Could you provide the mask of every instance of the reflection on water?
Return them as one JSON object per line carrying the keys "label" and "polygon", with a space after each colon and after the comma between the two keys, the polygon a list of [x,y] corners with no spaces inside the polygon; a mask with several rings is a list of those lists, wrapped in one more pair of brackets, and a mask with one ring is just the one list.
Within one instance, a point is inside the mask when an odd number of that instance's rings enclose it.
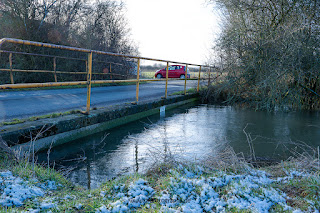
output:
{"label": "reflection on water", "polygon": [[[55,148],[50,152],[50,160],[55,161],[60,165],[75,168],[68,174],[72,182],[91,187],[96,187],[105,180],[120,174],[144,171],[155,162],[166,162],[172,157],[179,160],[203,160],[209,155],[214,155],[227,145],[231,145],[237,153],[242,152],[248,156],[249,148],[244,130],[251,137],[256,156],[285,159],[291,154],[287,150],[299,145],[302,141],[313,147],[320,146],[320,122],[318,113],[276,113],[256,112],[248,110],[239,110],[225,106],[213,106],[201,105],[189,109],[181,108],[166,112],[165,118],[158,115],[137,121],[108,131],[83,138],[72,143]],[[39,160],[46,161],[47,153],[39,153]]]}

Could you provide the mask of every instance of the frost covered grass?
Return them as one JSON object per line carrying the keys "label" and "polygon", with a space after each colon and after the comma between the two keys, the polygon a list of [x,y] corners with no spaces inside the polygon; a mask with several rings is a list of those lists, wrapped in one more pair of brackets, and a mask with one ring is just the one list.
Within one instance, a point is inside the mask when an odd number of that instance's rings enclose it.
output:
{"label": "frost covered grass", "polygon": [[31,163],[24,159],[19,161],[15,159],[3,157],[0,161],[0,171],[11,171],[13,175],[24,179],[31,179],[36,177],[41,182],[49,180],[54,180],[59,183],[63,185],[66,185],[71,186],[72,184],[67,181],[60,173],[51,168],[46,168],[40,165],[34,164]]}
{"label": "frost covered grass", "polygon": [[164,164],[160,165],[144,175],[136,174],[121,177],[105,182],[98,189],[88,190],[71,184],[58,173],[49,169],[31,165],[25,162],[7,167],[1,166],[0,179],[0,212],[133,212],[296,212],[319,212],[320,206],[320,177],[318,168],[302,165],[300,160],[281,163],[277,165],[258,169],[246,164],[240,166],[238,170],[233,169],[227,170],[210,168],[206,166],[182,164]]}

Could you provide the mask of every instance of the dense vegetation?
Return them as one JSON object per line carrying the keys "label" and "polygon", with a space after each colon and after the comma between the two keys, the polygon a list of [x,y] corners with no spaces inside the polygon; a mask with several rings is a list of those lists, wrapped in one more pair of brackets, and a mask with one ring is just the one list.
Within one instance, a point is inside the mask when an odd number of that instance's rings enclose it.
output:
{"label": "dense vegetation", "polygon": [[272,0],[211,0],[222,12],[223,20],[222,31],[215,47],[218,68],[225,72],[226,82],[219,87],[219,92],[222,92],[227,103],[232,104],[237,102],[259,109],[269,110],[280,109],[306,109],[311,110],[320,108],[320,81],[319,77],[320,71],[320,2],[316,0],[282,0],[278,1]]}
{"label": "dense vegetation", "polygon": [[[71,46],[124,54],[137,54],[137,49],[130,38],[130,32],[124,16],[124,4],[120,1],[107,0],[99,1],[75,0],[3,0],[0,4],[0,38],[7,37]],[[17,69],[30,69],[53,70],[53,58],[48,58],[14,54],[13,59],[13,66]],[[114,70],[119,74],[125,74],[129,67],[134,63],[118,57],[100,57],[94,55],[95,60],[103,61],[105,63],[94,63],[94,72],[102,72],[103,68],[109,68],[111,62]],[[17,51],[64,56],[86,59],[86,54],[85,54],[31,47],[12,45],[4,45],[2,49]],[[52,74],[22,73],[15,73],[15,80],[18,82],[37,82],[54,80]],[[57,70],[66,71],[85,71],[86,67],[84,61],[73,61],[62,59],[57,59]],[[85,79],[85,75],[61,75],[58,80],[76,80]],[[8,54],[1,53],[1,67],[9,68]],[[9,79],[8,75],[3,75],[0,79],[0,83],[8,83]]]}

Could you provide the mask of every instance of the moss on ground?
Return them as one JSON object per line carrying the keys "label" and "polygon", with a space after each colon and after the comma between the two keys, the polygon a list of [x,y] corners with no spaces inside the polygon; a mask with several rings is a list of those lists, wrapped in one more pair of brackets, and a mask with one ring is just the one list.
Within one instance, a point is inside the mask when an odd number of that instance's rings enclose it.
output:
{"label": "moss on ground", "polygon": [[22,119],[17,119],[15,118],[10,121],[2,122],[1,121],[0,126],[13,125],[23,123],[29,121],[34,121],[42,119],[50,118],[54,118],[62,116],[74,114],[81,113],[81,111],[79,110],[73,110],[69,111],[56,113],[54,113],[38,116],[33,116],[28,118]]}

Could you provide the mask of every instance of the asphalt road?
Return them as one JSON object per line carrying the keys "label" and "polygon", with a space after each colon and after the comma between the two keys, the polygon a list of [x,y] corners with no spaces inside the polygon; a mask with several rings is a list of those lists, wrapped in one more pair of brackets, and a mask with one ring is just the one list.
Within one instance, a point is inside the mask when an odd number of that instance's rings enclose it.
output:
{"label": "asphalt road", "polygon": [[[56,112],[61,112],[76,109],[85,110],[86,104],[86,88],[77,88],[73,89],[38,90],[26,91],[0,92],[0,122],[11,120],[15,117],[19,119],[28,117],[48,114]],[[135,101],[136,91],[136,85],[129,85],[127,86],[113,86],[92,88],[91,97],[91,107],[100,107],[133,102]],[[140,84],[139,95],[139,101],[159,99],[165,94],[165,81],[159,82],[151,82],[144,84]],[[168,94],[175,92],[184,90],[184,81],[169,81],[168,88]],[[187,89],[196,87],[198,81],[187,81]]]}

